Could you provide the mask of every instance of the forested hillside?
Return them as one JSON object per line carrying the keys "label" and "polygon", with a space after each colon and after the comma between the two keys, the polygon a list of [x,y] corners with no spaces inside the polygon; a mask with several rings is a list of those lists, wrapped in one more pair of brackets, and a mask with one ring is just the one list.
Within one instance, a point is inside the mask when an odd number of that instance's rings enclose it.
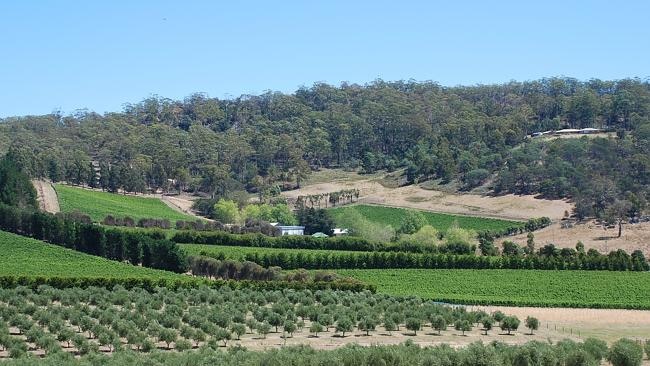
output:
{"label": "forested hillside", "polygon": [[[495,192],[540,193],[547,197],[571,197],[580,203],[581,215],[603,214],[608,210],[631,215],[643,211],[650,183],[650,82],[637,79],[583,82],[567,78],[550,78],[536,81],[462,87],[445,87],[429,82],[386,82],[379,80],[367,85],[343,84],[338,87],[322,84],[301,88],[291,95],[271,92],[225,100],[194,94],[180,102],[154,96],[136,104],[126,105],[123,112],[100,114],[82,110],[67,116],[57,114],[8,118],[0,122],[0,153],[9,152],[20,167],[30,175],[93,185],[112,190],[144,191],[147,187],[168,189],[173,178],[177,189],[202,192],[213,197],[229,196],[241,191],[269,193],[300,184],[312,170],[321,167],[339,167],[367,172],[405,167],[408,181],[413,182],[431,179],[458,180],[463,190],[492,181]],[[565,128],[605,127],[617,132],[617,137],[581,139],[538,140],[527,137],[531,132]],[[95,180],[91,160],[102,176]]]}

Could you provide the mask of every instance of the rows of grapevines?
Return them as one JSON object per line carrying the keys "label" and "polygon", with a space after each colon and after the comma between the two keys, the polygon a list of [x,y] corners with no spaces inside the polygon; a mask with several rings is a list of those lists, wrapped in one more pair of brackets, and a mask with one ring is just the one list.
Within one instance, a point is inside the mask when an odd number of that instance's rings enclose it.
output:
{"label": "rows of grapevines", "polygon": [[650,273],[642,272],[585,271],[491,270],[436,270],[416,269],[374,270],[336,270],[340,274],[352,277],[377,286],[377,291],[393,295],[416,295],[441,301],[460,303],[533,306],[644,309],[650,309]]}

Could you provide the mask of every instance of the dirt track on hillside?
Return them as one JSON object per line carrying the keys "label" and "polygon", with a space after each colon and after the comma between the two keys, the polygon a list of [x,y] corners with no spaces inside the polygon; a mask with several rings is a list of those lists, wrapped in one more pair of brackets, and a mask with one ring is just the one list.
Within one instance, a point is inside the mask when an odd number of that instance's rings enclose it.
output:
{"label": "dirt track on hillside", "polygon": [[41,180],[31,180],[37,193],[37,199],[39,204],[39,208],[43,211],[52,213],[56,213],[60,211],[59,203],[57,194],[53,187],[51,183]]}
{"label": "dirt track on hillside", "polygon": [[195,198],[189,195],[184,194],[173,196],[164,195],[160,194],[145,194],[141,196],[155,198],[159,199],[169,207],[178,212],[203,220],[212,221],[212,220],[202,216],[197,215],[192,208]]}

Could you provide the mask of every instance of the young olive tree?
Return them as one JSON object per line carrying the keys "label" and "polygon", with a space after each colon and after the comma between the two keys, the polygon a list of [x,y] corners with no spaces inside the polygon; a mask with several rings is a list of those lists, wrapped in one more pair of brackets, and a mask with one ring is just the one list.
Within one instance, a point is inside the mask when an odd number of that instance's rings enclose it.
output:
{"label": "young olive tree", "polygon": [[267,334],[270,332],[271,326],[268,322],[261,322],[257,324],[257,330],[258,334],[262,335],[263,339],[265,339]]}
{"label": "young olive tree", "polygon": [[643,350],[641,346],[632,340],[623,338],[617,341],[612,345],[606,359],[614,366],[640,366],[643,358]]}
{"label": "young olive tree", "polygon": [[241,336],[242,335],[246,333],[246,325],[241,323],[233,323],[231,326],[231,330],[236,336],[236,340],[240,340]]}
{"label": "young olive tree", "polygon": [[222,328],[218,328],[214,335],[214,339],[217,341],[223,341],[223,346],[225,347],[227,346],[227,342],[231,339],[231,333],[228,329]]}
{"label": "young olive tree", "polygon": [[439,336],[441,333],[441,331],[446,330],[447,326],[447,322],[444,316],[440,315],[436,315],[432,320],[432,325],[433,329],[437,330]]}
{"label": "young olive tree", "polygon": [[297,327],[296,323],[290,320],[286,320],[283,325],[283,331],[289,334],[289,337],[293,338],[293,333],[296,331]]}
{"label": "young olive tree", "polygon": [[345,337],[345,333],[348,332],[352,331],[353,327],[353,322],[348,317],[344,317],[340,319],[339,319],[336,324],[336,330],[337,332],[341,332],[343,337]]}
{"label": "young olive tree", "polygon": [[530,334],[533,335],[535,330],[537,330],[539,327],[539,321],[537,318],[528,316],[525,320],[525,324],[526,328],[530,329]]}
{"label": "young olive tree", "polygon": [[520,320],[515,316],[507,316],[502,319],[501,324],[501,326],[500,324],[501,329],[507,331],[507,334],[510,335],[512,331],[516,331],[519,327],[520,323]]}
{"label": "young olive tree", "polygon": [[318,333],[322,332],[324,328],[323,327],[320,323],[316,322],[315,322],[313,323],[312,323],[309,329],[310,333],[313,333],[315,337],[318,337]]}
{"label": "young olive tree", "polygon": [[457,331],[461,331],[463,336],[464,336],[466,331],[470,331],[472,327],[470,322],[467,320],[457,320],[454,325],[454,327]]}
{"label": "young olive tree", "polygon": [[170,349],[170,344],[175,341],[176,341],[177,337],[177,335],[176,330],[168,328],[164,328],[159,331],[158,335],[158,339],[163,342],[166,343],[167,349]]}
{"label": "young olive tree", "polygon": [[494,322],[493,318],[488,316],[484,316],[480,321],[483,327],[484,335],[488,335],[488,331],[492,329]]}
{"label": "young olive tree", "polygon": [[405,320],[405,325],[406,329],[412,331],[414,336],[418,335],[417,334],[417,331],[421,329],[422,325],[422,320],[418,318],[414,317],[410,317]]}
{"label": "young olive tree", "polygon": [[358,326],[358,329],[366,332],[366,336],[369,336],[369,332],[375,330],[377,325],[377,322],[373,317],[369,316],[364,316],[358,323],[357,328]]}
{"label": "young olive tree", "polygon": [[386,318],[383,325],[384,329],[390,334],[388,335],[392,335],[392,331],[395,331],[397,327],[393,320],[389,318]]}

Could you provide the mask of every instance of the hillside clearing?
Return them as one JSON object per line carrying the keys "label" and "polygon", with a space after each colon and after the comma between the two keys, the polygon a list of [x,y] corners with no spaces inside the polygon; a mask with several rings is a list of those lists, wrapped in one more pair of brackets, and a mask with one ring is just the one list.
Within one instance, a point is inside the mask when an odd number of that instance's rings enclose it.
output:
{"label": "hillside clearing", "polygon": [[168,219],[173,222],[176,220],[195,220],[196,218],[182,213],[170,207],[157,198],[117,194],[73,187],[61,184],[56,184],[55,188],[58,195],[59,202],[62,212],[68,212],[79,211],[88,214],[94,222],[100,222],[108,215],[112,215],[115,217],[124,217],[128,216],[136,220],[143,218],[149,218]]}
{"label": "hillside clearing", "polygon": [[184,276],[164,271],[135,266],[98,257],[10,233],[0,231],[0,272],[0,276],[61,277],[122,278],[133,278],[174,279],[185,278]]}
{"label": "hillside clearing", "polygon": [[497,196],[489,196],[474,194],[461,194],[449,193],[437,190],[427,190],[418,185],[412,185],[395,188],[388,188],[380,183],[382,176],[377,174],[368,176],[336,170],[324,170],[314,173],[310,184],[305,185],[299,189],[281,193],[292,202],[299,196],[325,193],[355,188],[360,190],[359,203],[363,203],[423,210],[444,213],[486,217],[514,220],[525,220],[545,216],[555,220],[563,218],[565,211],[571,211],[573,205],[563,200],[551,200],[537,199],[531,195],[516,196],[512,194]]}

